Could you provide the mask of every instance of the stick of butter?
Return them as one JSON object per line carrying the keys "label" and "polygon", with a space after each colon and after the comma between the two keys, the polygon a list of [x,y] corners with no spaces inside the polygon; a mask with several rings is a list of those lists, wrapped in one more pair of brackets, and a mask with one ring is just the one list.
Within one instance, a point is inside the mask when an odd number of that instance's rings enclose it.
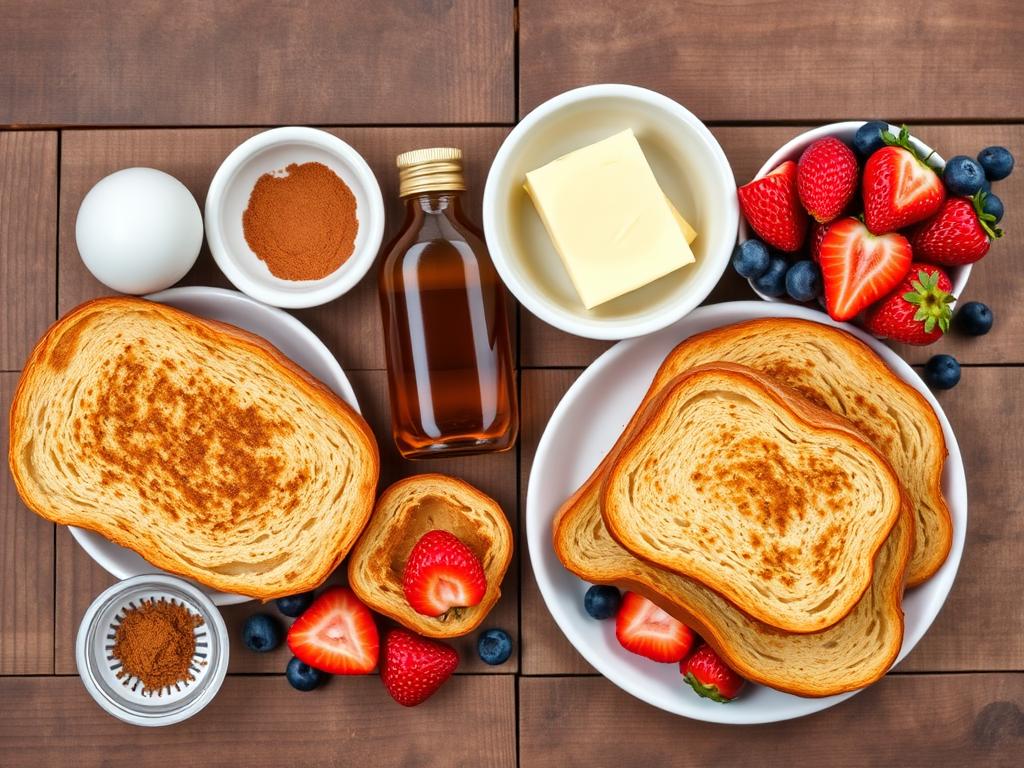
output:
{"label": "stick of butter", "polygon": [[571,152],[527,174],[526,188],[585,307],[590,309],[660,278],[696,260],[689,246],[697,234],[663,194],[632,130],[627,129],[606,139]]}

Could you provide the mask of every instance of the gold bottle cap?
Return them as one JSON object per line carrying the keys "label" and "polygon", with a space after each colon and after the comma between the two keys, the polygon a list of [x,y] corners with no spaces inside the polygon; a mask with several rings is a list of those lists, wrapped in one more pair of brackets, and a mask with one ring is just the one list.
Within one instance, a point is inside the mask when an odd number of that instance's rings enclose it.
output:
{"label": "gold bottle cap", "polygon": [[404,197],[424,192],[437,191],[461,191],[466,189],[462,169],[462,153],[459,148],[442,148],[415,149],[398,155],[396,162],[399,172],[399,195]]}

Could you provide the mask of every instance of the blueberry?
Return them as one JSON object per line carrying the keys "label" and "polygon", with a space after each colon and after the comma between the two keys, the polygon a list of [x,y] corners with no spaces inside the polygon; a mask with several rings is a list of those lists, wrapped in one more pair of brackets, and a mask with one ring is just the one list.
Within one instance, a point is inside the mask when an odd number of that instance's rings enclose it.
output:
{"label": "blueberry", "polygon": [[1002,218],[1004,214],[1004,207],[1000,198],[992,194],[987,194],[984,198],[982,205],[982,211],[995,217],[993,223],[998,223]]}
{"label": "blueberry", "polygon": [[1014,159],[1011,153],[1005,147],[997,146],[991,146],[982,150],[977,158],[987,177],[991,181],[998,181],[1004,179],[1012,172],[1014,165]]}
{"label": "blueberry", "polygon": [[775,255],[771,257],[769,266],[766,272],[760,276],[751,280],[751,285],[762,294],[772,297],[782,297],[786,292],[785,276],[788,269],[788,261],[783,256]]}
{"label": "blueberry", "polygon": [[741,276],[748,279],[760,277],[767,271],[770,261],[770,254],[767,246],[758,239],[750,239],[740,244],[733,250],[732,263],[734,270]]}
{"label": "blueberry", "polygon": [[934,389],[947,390],[953,388],[959,382],[961,375],[960,363],[952,356],[945,354],[936,354],[926,364],[924,370],[924,376],[927,383]]}
{"label": "blueberry", "polygon": [[268,614],[257,613],[248,617],[243,628],[243,640],[246,647],[250,650],[261,653],[271,651],[278,647],[282,640],[283,632],[279,621],[274,617]]}
{"label": "blueberry", "polygon": [[488,629],[481,634],[477,642],[478,653],[481,659],[489,665],[500,665],[508,660],[512,651],[512,640],[508,633],[500,629]]}
{"label": "blueberry", "polygon": [[615,586],[593,585],[587,591],[584,598],[584,606],[587,613],[594,619],[602,620],[614,617],[618,612],[621,601],[621,593]]}
{"label": "blueberry", "polygon": [[803,260],[795,263],[788,269],[785,278],[786,291],[793,300],[800,302],[806,302],[814,300],[819,296],[822,286],[822,277],[820,267],[811,260]]}
{"label": "blueberry", "polygon": [[976,194],[983,186],[986,180],[985,174],[980,165],[973,159],[963,155],[958,155],[948,160],[943,171],[943,180],[947,189],[950,194],[970,197]]}
{"label": "blueberry", "polygon": [[956,322],[960,330],[969,335],[976,336],[984,335],[991,330],[994,318],[991,309],[982,302],[973,301],[963,304],[958,310],[956,316]]}
{"label": "blueberry", "polygon": [[308,665],[294,656],[288,663],[286,670],[286,676],[292,687],[300,691],[310,691],[321,685],[328,676],[323,672]]}
{"label": "blueberry", "polygon": [[867,122],[857,130],[853,142],[854,149],[861,158],[865,159],[886,144],[882,138],[882,132],[891,130],[887,122],[874,120]]}
{"label": "blueberry", "polygon": [[275,601],[278,609],[283,615],[294,618],[299,616],[310,606],[314,599],[314,592],[311,591],[303,593],[279,598]]}

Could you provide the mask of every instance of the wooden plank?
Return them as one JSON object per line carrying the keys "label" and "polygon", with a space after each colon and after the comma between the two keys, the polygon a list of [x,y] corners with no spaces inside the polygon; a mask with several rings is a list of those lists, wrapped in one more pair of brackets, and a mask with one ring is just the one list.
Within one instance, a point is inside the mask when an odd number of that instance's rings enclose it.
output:
{"label": "wooden plank", "polygon": [[324,766],[371,764],[375,766],[428,766],[481,765],[510,768],[516,765],[515,700],[514,679],[510,676],[457,676],[427,702],[415,708],[404,708],[392,701],[375,675],[331,680],[325,687],[311,693],[296,693],[281,676],[228,677],[216,698],[198,716],[173,727],[149,729],[127,725],[107,715],[88,695],[77,677],[39,678],[7,678],[0,681],[5,714],[0,720],[0,741],[4,746],[4,765],[50,766],[67,764],[153,766],[184,765],[243,765],[255,768],[287,765]]}
{"label": "wooden plank", "polygon": [[[626,7],[614,0],[599,0],[582,4],[569,0],[520,0],[520,116],[561,90],[596,82],[634,83],[660,90],[681,102],[703,119],[721,121],[786,120],[814,121],[877,116],[904,117],[915,120],[972,118],[1005,119],[1023,116],[1024,74],[1016,43],[1024,34],[1024,24],[1014,0],[989,0],[968,4],[950,0],[893,5],[882,0],[870,0],[857,6],[855,23],[844,0],[817,2],[812,13],[803,4],[764,0],[730,3],[678,3],[667,0]],[[1000,87],[977,88],[978,81]],[[954,60],[958,66],[942,66],[940,62]]]}
{"label": "wooden plank", "polygon": [[56,296],[57,144],[56,132],[1,132],[0,137],[0,238],[0,282],[6,295],[0,310],[0,370],[17,370],[21,368],[34,343],[55,316]]}
{"label": "wooden plank", "polygon": [[[1007,213],[1002,225],[1008,234],[992,246],[991,253],[975,267],[963,299],[983,301],[991,306],[997,318],[993,332],[982,338],[969,338],[955,332],[939,343],[923,348],[899,347],[900,353],[913,362],[923,362],[937,352],[948,352],[971,364],[1024,362],[1024,307],[1016,298],[1024,288],[1024,274],[1018,269],[1013,257],[1018,239],[1024,236],[1024,211],[1019,203],[1024,200],[1024,174],[1018,173],[996,184],[993,191],[1005,201]],[[521,308],[522,362],[523,366],[586,366],[608,347],[609,343],[577,338],[552,328]],[[805,129],[797,127],[733,127],[711,128],[729,158],[738,184],[746,183],[777,148]],[[921,125],[914,128],[917,133],[947,157],[957,154],[975,155],[984,145],[1001,144],[1014,148],[1024,147],[1024,125]],[[708,304],[735,300],[758,299],[747,284],[728,267],[720,283],[704,303]]]}
{"label": "wooden plank", "polygon": [[0,11],[5,21],[0,30],[0,125],[217,125],[510,122],[514,119],[513,9],[511,0],[386,1],[368,4],[352,0],[328,3],[299,0],[282,5],[251,1],[213,4],[196,0],[177,3],[172,12],[159,0],[122,4],[106,0],[70,5],[55,0],[29,3],[5,0]]}
{"label": "wooden plank", "polygon": [[[350,375],[364,414],[378,437],[382,454],[382,484],[388,484],[401,477],[422,472],[445,472],[467,480],[495,498],[506,512],[514,529],[517,524],[516,457],[514,451],[496,455],[463,457],[412,462],[401,460],[391,440],[386,378],[384,371],[359,371]],[[57,574],[56,578],[57,612],[56,672],[64,674],[75,673],[74,644],[79,622],[93,599],[114,580],[81,549],[65,529],[58,533]],[[480,629],[500,627],[512,634],[515,651],[511,659],[503,665],[492,667],[480,661],[476,649],[477,632],[450,641],[460,654],[460,672],[514,673],[518,668],[518,558],[514,558],[502,587],[502,597]],[[291,654],[284,646],[271,653],[256,654],[246,651],[240,640],[242,625],[250,614],[264,611],[277,616],[286,624],[290,621],[279,614],[273,604],[263,606],[256,602],[223,608],[223,613],[233,641],[229,672],[236,673],[275,672],[283,670]],[[329,581],[344,582],[344,565]],[[380,626],[391,626],[382,620]]]}
{"label": "wooden plank", "polygon": [[52,674],[54,666],[54,527],[28,510],[21,502],[8,471],[9,422],[7,416],[18,378],[16,373],[0,373],[0,448],[3,470],[0,480],[0,675],[21,674]]}
{"label": "wooden plank", "polygon": [[670,765],[679,766],[746,765],[754,759],[759,766],[792,766],[797,755],[801,764],[859,768],[901,766],[906,768],[979,764],[987,766],[1018,766],[1024,742],[1024,675],[1003,673],[888,677],[876,686],[831,709],[809,718],[749,728],[710,724],[671,715],[640,702],[600,677],[524,678],[520,681],[520,763],[535,768],[588,768],[594,765]]}
{"label": "wooden plank", "polygon": [[[75,220],[83,197],[97,180],[121,168],[140,165],[159,168],[181,179],[203,207],[209,182],[228,152],[256,131],[245,129],[196,129],[188,130],[139,130],[65,131],[61,161],[61,195],[59,281],[59,307],[61,314],[87,299],[111,293],[88,272],[78,254],[74,236]],[[487,169],[508,129],[500,128],[348,128],[331,130],[362,153],[378,176],[386,203],[386,244],[398,230],[405,214],[398,196],[394,157],[401,151],[422,146],[451,145],[464,148],[468,190],[466,199],[469,215],[479,223],[481,201]],[[323,340],[347,370],[385,367],[375,267],[353,291],[326,305],[295,313]],[[212,260],[205,245],[197,263],[182,284],[231,286]]]}

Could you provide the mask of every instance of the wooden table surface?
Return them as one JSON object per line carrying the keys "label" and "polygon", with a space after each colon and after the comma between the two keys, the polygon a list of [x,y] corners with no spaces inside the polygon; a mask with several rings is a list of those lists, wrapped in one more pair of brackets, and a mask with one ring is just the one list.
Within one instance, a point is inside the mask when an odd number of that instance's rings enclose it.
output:
{"label": "wooden table surface", "polygon": [[[0,396],[5,414],[24,359],[47,325],[75,304],[106,292],[85,270],[74,245],[74,218],[83,195],[96,180],[122,166],[154,166],[181,178],[201,203],[218,163],[243,139],[270,125],[322,125],[363,152],[383,183],[391,233],[399,222],[394,154],[416,146],[450,144],[466,150],[473,217],[477,218],[488,163],[511,126],[539,102],[570,87],[593,82],[629,82],[655,88],[680,101],[712,127],[742,184],[784,140],[809,126],[840,119],[883,117],[908,123],[947,156],[1001,143],[1024,156],[1024,23],[1015,0],[820,0],[704,0],[625,3],[615,0],[345,0],[338,2],[209,2],[0,0]],[[1024,752],[1024,436],[1024,262],[1024,170],[997,189],[1007,206],[1007,237],[975,271],[964,298],[989,302],[998,320],[984,339],[948,338],[936,346],[965,363],[962,384],[939,398],[958,435],[969,482],[970,520],[960,573],[941,615],[915,652],[883,681],[843,705],[795,722],[747,728],[714,726],[671,716],[635,700],[594,673],[555,627],[536,589],[522,539],[500,603],[486,624],[510,630],[517,649],[509,663],[492,669],[477,661],[471,639],[457,643],[463,661],[460,673],[426,704],[410,711],[391,702],[376,676],[335,680],[315,694],[295,693],[281,676],[288,652],[251,655],[235,640],[229,677],[210,708],[185,724],[157,730],[134,729],[105,715],[86,694],[74,670],[73,640],[85,607],[112,579],[77,546],[67,532],[30,514],[19,501],[6,472],[0,480],[0,766],[106,765],[645,766],[678,765],[1021,765]],[[516,452],[415,465],[400,461],[385,437],[384,481],[430,467],[464,476],[496,497],[519,529],[532,455],[549,414],[568,386],[607,345],[566,336],[519,309],[517,327],[523,430]],[[296,313],[337,355],[378,435],[388,435],[385,377],[374,280],[370,277],[349,294],[325,306]],[[185,283],[228,285],[205,250]],[[747,287],[727,275],[709,302],[752,297]],[[234,635],[253,604],[225,610]],[[934,351],[900,349],[918,365]]]}

